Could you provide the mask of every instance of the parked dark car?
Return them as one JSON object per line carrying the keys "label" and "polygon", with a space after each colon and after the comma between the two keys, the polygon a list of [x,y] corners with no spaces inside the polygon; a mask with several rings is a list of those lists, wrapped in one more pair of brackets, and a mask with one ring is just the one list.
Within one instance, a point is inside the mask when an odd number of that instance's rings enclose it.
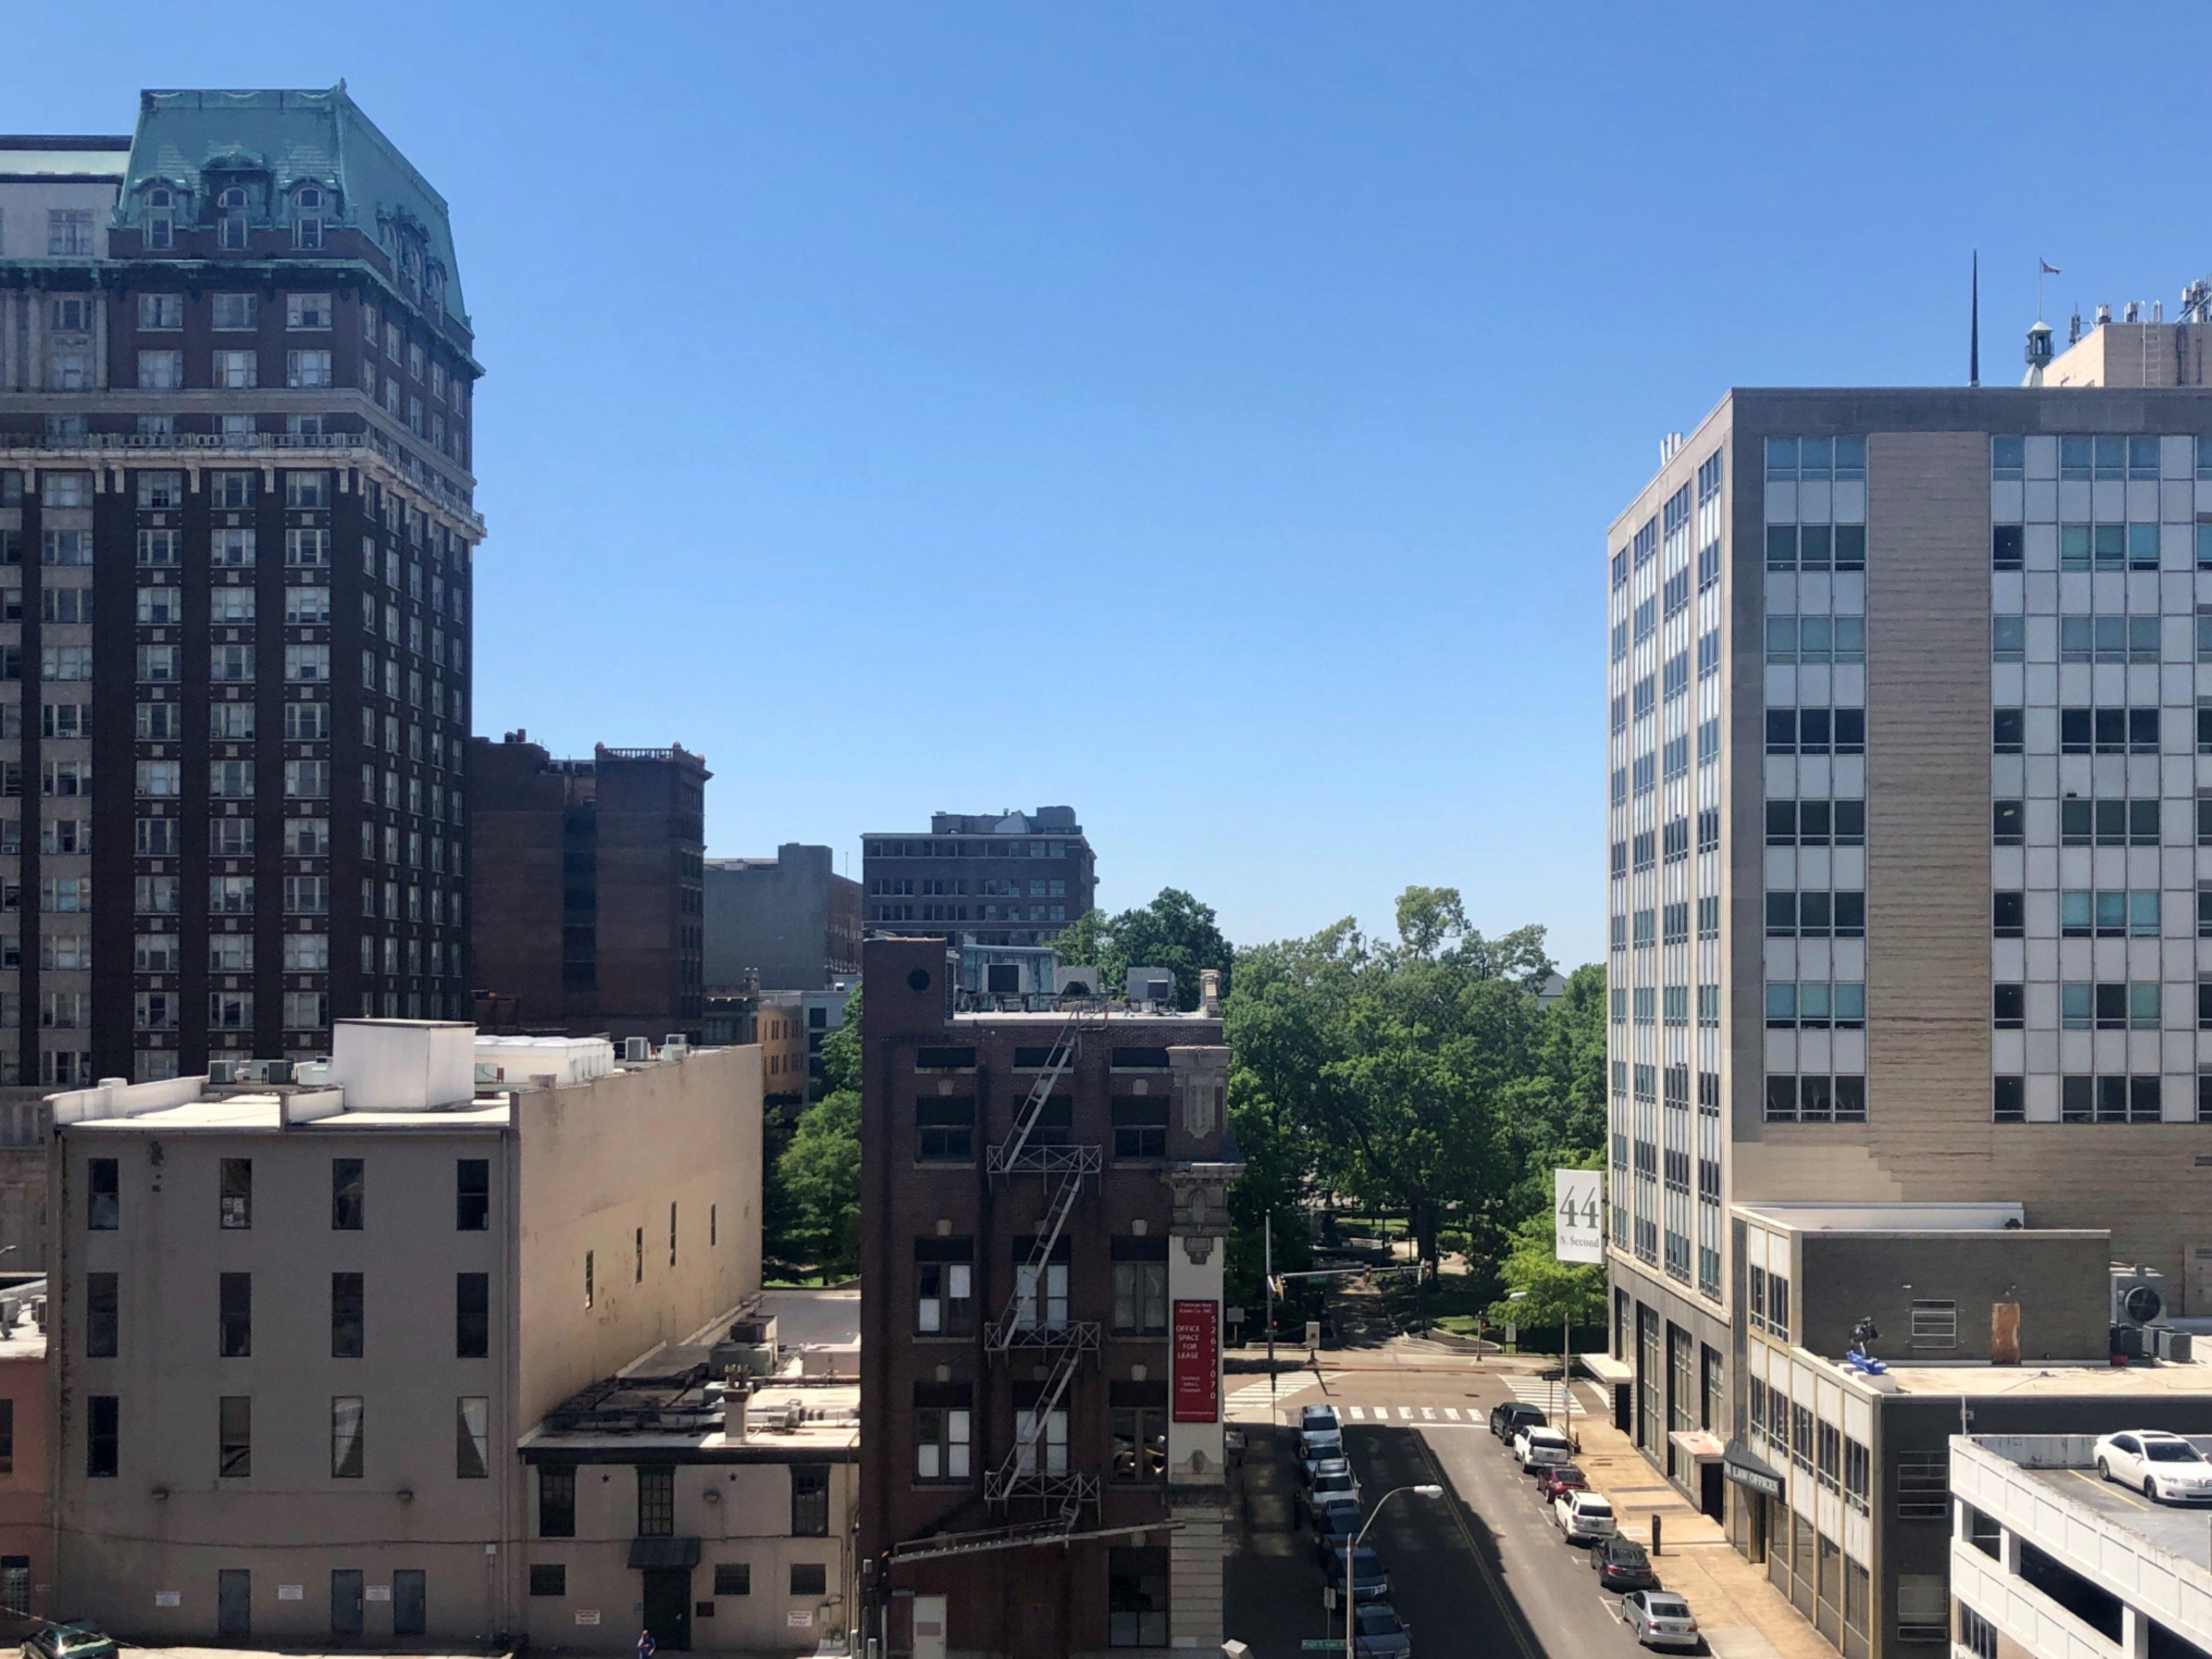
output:
{"label": "parked dark car", "polygon": [[1314,1522],[1314,1558],[1325,1572],[1333,1566],[1340,1571],[1343,1553],[1358,1534],[1361,1522],[1356,1510],[1345,1507],[1334,1507],[1322,1510]]}
{"label": "parked dark car", "polygon": [[1546,1425],[1549,1423],[1547,1414],[1541,1408],[1526,1401],[1510,1401],[1493,1408],[1490,1417],[1490,1431],[1498,1438],[1510,1443],[1519,1429],[1528,1425]]}
{"label": "parked dark car", "polygon": [[1616,1537],[1594,1546],[1589,1552],[1590,1564],[1598,1576],[1602,1590],[1612,1592],[1655,1589],[1661,1586],[1645,1548],[1630,1540]]}
{"label": "parked dark car", "polygon": [[[1391,1580],[1373,1548],[1363,1546],[1352,1552],[1351,1580],[1354,1603],[1391,1600]],[[1343,1552],[1340,1548],[1333,1559],[1321,1564],[1324,1576],[1324,1606],[1333,1609],[1342,1598],[1346,1579]]]}
{"label": "parked dark car", "polygon": [[1547,1466],[1537,1477],[1538,1492],[1542,1501],[1548,1505],[1566,1492],[1588,1490],[1589,1482],[1585,1474],[1577,1465],[1568,1463]]}

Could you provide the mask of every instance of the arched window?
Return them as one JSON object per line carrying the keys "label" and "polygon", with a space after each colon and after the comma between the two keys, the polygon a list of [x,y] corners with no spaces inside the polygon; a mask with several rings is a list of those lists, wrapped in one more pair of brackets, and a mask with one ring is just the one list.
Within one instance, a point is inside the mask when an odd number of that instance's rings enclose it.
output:
{"label": "arched window", "polygon": [[247,246],[246,193],[242,188],[232,187],[222,191],[217,198],[218,246],[223,251],[245,251]]}
{"label": "arched window", "polygon": [[322,248],[323,240],[325,196],[319,186],[307,185],[300,187],[295,196],[295,245],[296,248],[312,250]]}
{"label": "arched window", "polygon": [[145,198],[144,225],[144,246],[149,250],[168,250],[173,246],[174,193],[166,187],[157,186],[149,191]]}

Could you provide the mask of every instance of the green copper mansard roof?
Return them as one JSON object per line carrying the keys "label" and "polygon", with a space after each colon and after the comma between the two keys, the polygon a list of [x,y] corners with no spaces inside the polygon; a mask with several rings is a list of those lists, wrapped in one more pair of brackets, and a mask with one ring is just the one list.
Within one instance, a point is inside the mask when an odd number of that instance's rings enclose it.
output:
{"label": "green copper mansard roof", "polygon": [[143,93],[114,223],[125,228],[140,223],[145,188],[161,183],[188,193],[196,209],[205,201],[210,172],[266,176],[266,195],[254,198],[255,223],[288,222],[291,191],[301,184],[317,183],[332,198],[322,212],[326,223],[357,228],[382,241],[387,228],[410,228],[423,238],[428,258],[444,270],[444,309],[466,325],[446,202],[356,105],[342,82],[329,90],[149,90]]}

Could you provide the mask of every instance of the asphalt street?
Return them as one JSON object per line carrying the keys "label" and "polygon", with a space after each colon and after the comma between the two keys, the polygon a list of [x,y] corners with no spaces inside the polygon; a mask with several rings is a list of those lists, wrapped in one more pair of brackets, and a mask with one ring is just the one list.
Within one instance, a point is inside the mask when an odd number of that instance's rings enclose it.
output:
{"label": "asphalt street", "polygon": [[1332,1635],[1309,1533],[1297,1520],[1297,1408],[1327,1400],[1345,1418],[1346,1449],[1361,1483],[1364,1511],[1394,1487],[1433,1482],[1446,1488],[1442,1501],[1405,1494],[1391,1499],[1367,1537],[1393,1577],[1395,1604],[1412,1631],[1416,1659],[1626,1659],[1639,1651],[1597,1588],[1584,1551],[1564,1541],[1505,1449],[1486,1429],[1489,1407],[1513,1396],[1497,1374],[1323,1371],[1324,1382],[1286,1377],[1272,1409],[1242,1381],[1231,1396],[1247,1425],[1226,1584],[1226,1628],[1260,1659],[1285,1659]]}

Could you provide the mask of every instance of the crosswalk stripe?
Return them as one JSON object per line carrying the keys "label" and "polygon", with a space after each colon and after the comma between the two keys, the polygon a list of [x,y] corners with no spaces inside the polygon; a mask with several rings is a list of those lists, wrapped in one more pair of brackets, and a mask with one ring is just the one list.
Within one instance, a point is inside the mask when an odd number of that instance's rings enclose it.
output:
{"label": "crosswalk stripe", "polygon": [[1457,1408],[1449,1407],[1444,1408],[1446,1417],[1450,1420],[1455,1422],[1460,1421],[1460,1413]]}
{"label": "crosswalk stripe", "polygon": [[1436,1411],[1432,1408],[1425,1407],[1421,1408],[1421,1415],[1424,1419],[1432,1421],[1436,1419]]}
{"label": "crosswalk stripe", "polygon": [[1358,1406],[1352,1406],[1347,1408],[1351,1418],[1354,1420],[1364,1420],[1364,1414],[1363,1408]]}
{"label": "crosswalk stripe", "polygon": [[1401,1420],[1411,1420],[1413,1417],[1413,1411],[1411,1407],[1401,1406],[1397,1408]]}

